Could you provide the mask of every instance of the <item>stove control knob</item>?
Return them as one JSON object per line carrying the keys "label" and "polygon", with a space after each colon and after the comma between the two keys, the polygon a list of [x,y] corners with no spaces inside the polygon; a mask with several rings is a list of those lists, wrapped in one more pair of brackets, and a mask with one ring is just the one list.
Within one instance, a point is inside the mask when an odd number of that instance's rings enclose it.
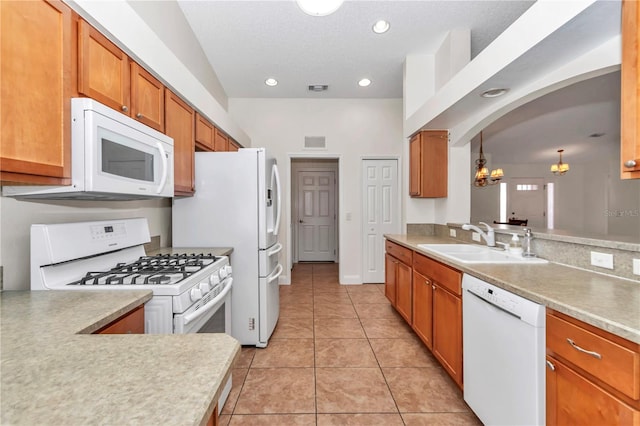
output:
{"label": "stove control knob", "polygon": [[232,273],[232,267],[230,265],[226,265],[225,268],[226,272],[227,270],[227,274],[229,277]]}
{"label": "stove control knob", "polygon": [[210,289],[208,282],[201,282],[199,285],[199,290],[200,290],[202,294],[206,294]]}
{"label": "stove control knob", "polygon": [[218,274],[220,278],[221,279],[222,279],[226,278],[227,274],[227,271],[225,267],[223,267],[219,269]]}
{"label": "stove control knob", "polygon": [[193,287],[190,292],[191,300],[195,302],[195,301],[199,300],[203,297],[202,293],[200,289],[196,287]]}
{"label": "stove control knob", "polygon": [[220,283],[220,278],[218,274],[213,274],[215,275],[211,275],[209,279],[210,281],[211,287],[213,287],[218,284]]}

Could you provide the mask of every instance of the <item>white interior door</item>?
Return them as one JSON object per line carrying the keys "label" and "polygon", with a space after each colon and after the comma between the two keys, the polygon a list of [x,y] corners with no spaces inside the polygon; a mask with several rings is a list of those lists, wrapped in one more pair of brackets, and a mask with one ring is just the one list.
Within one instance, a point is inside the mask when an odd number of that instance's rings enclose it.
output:
{"label": "white interior door", "polygon": [[299,171],[297,176],[298,184],[298,261],[336,261],[335,233],[336,229],[335,196],[335,171]]}
{"label": "white interior door", "polygon": [[363,283],[384,283],[384,234],[400,233],[398,179],[398,162],[394,159],[375,159],[373,160],[363,160],[363,179],[362,183],[363,195]]}
{"label": "white interior door", "polygon": [[546,227],[545,212],[545,183],[543,178],[509,178],[508,195],[508,218],[514,216],[518,219],[528,219],[527,227]]}

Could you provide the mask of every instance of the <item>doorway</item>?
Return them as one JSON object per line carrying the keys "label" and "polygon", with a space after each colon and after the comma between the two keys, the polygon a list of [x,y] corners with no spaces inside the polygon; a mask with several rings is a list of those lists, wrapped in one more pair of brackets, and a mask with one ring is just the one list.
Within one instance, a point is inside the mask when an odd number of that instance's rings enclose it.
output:
{"label": "doorway", "polygon": [[291,166],[291,176],[292,190],[291,205],[293,256],[293,262],[338,262],[338,159],[306,158],[292,159]]}
{"label": "doorway", "polygon": [[510,178],[509,182],[507,199],[509,218],[526,219],[529,227],[543,228],[546,227],[545,218],[546,218],[545,203],[545,182],[543,178]]}

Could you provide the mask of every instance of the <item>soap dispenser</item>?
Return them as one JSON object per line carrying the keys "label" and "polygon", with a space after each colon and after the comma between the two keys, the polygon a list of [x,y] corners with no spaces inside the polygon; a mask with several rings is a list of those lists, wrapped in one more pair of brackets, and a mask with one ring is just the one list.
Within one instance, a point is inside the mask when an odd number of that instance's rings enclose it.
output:
{"label": "soap dispenser", "polygon": [[524,234],[522,246],[522,256],[525,257],[536,257],[536,254],[533,253],[531,244],[533,238],[532,233],[530,228],[525,228],[524,230]]}
{"label": "soap dispenser", "polygon": [[515,233],[513,233],[509,245],[509,252],[515,254],[522,254],[523,250],[523,248],[520,242],[518,235]]}

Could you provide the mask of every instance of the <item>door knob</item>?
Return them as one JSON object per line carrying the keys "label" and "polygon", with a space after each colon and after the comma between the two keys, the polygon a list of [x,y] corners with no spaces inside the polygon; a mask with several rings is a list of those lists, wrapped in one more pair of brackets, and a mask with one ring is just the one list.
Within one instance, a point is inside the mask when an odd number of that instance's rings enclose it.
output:
{"label": "door knob", "polygon": [[304,221],[300,219],[299,222],[300,223],[304,223]]}

